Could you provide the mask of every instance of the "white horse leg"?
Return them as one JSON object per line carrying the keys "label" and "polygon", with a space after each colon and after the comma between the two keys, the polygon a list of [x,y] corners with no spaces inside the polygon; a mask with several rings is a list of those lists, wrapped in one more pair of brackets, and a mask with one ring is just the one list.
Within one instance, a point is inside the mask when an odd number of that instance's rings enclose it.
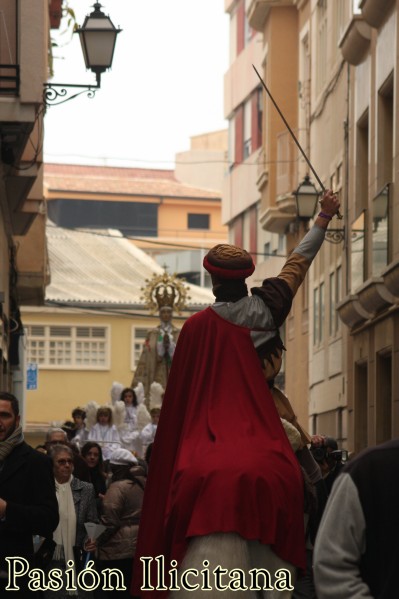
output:
{"label": "white horse leg", "polygon": [[[287,577],[287,587],[292,587],[292,590],[287,589],[281,590],[266,590],[258,592],[258,597],[263,599],[291,599],[296,577],[296,568],[291,564],[278,557],[272,550],[269,545],[264,545],[257,541],[248,541],[249,560],[251,569],[265,569],[271,574],[271,586],[275,586],[275,573],[277,570],[284,569],[290,573]],[[260,586],[262,583],[262,577],[260,577]]]}
{"label": "white horse leg", "polygon": [[[204,561],[209,562],[207,568],[209,572],[209,585],[213,590],[199,590],[190,591],[182,588],[178,591],[173,591],[169,594],[170,599],[199,599],[201,593],[207,599],[257,599],[257,593],[249,590],[218,590],[215,586],[214,569],[218,566],[230,572],[237,569],[243,570],[247,579],[247,573],[250,567],[247,541],[235,533],[214,533],[214,534],[193,538],[189,543],[185,557],[179,567],[179,574],[192,568],[200,572],[204,569]],[[232,579],[226,573],[220,579],[221,583],[228,586]],[[202,580],[200,575],[196,581],[202,585]],[[195,581],[191,577],[190,581]],[[285,599],[284,595],[281,599]]]}

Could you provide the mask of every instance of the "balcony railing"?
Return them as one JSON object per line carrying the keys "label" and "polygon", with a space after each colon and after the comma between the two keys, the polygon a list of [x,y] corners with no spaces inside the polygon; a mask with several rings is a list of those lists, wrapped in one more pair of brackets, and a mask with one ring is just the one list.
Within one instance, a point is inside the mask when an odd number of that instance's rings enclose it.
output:
{"label": "balcony railing", "polygon": [[18,95],[19,91],[20,75],[18,53],[18,10],[19,2],[15,0],[3,0],[0,12],[0,95]]}
{"label": "balcony railing", "polygon": [[0,64],[0,95],[6,94],[17,95],[19,94],[20,76],[20,72],[19,65],[14,65]]}

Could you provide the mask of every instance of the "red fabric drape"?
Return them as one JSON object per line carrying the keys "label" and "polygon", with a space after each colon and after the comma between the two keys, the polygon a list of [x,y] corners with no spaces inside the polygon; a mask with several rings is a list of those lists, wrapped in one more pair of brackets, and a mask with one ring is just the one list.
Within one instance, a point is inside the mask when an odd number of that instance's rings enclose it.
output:
{"label": "red fabric drape", "polygon": [[[152,455],[139,530],[138,544],[134,562],[133,594],[151,598],[165,595],[165,591],[141,591],[143,567],[139,557],[164,556],[166,570],[173,558],[181,563],[190,537],[218,532],[236,532],[246,539],[255,539],[272,546],[275,552],[285,560],[304,569],[303,490],[302,475],[277,413],[250,336],[250,330],[233,324],[221,318],[210,307],[189,319],[182,328],[173,360]],[[155,567],[152,572],[152,582],[157,582]]]}

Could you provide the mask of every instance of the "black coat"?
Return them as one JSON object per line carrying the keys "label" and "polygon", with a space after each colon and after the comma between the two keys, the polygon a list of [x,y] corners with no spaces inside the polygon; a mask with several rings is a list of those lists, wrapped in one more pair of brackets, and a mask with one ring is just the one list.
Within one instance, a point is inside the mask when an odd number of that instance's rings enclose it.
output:
{"label": "black coat", "polygon": [[37,534],[46,537],[51,537],[58,524],[58,505],[55,492],[54,478],[51,460],[46,456],[35,450],[24,442],[13,449],[4,462],[4,466],[0,474],[0,495],[7,503],[5,519],[0,522],[0,569],[7,569],[4,557],[18,556],[30,559],[33,554],[33,547],[32,536]]}

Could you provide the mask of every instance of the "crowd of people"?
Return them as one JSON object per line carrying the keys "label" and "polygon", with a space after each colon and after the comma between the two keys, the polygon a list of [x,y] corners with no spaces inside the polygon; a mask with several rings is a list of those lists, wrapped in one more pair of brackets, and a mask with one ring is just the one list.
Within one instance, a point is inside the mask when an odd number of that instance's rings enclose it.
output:
{"label": "crowd of people", "polygon": [[[23,435],[19,422],[19,405],[15,397],[8,393],[0,393],[0,596],[10,582],[10,570],[6,557],[17,556],[46,574],[56,570],[60,572],[58,586],[44,585],[33,588],[27,572],[18,577],[18,597],[42,597],[46,599],[69,597],[114,597],[114,590],[104,590],[100,585],[91,592],[85,588],[67,589],[71,563],[75,578],[87,565],[91,558],[97,573],[106,568],[118,569],[122,576],[118,597],[129,597],[132,567],[151,447],[155,437],[160,408],[152,408],[147,419],[143,419],[141,432],[137,420],[137,403],[135,390],[126,388],[121,391],[120,400],[134,408],[124,414],[129,426],[121,426],[121,434],[112,422],[114,410],[112,405],[97,407],[95,417],[96,423],[88,429],[86,409],[78,407],[72,411],[72,420],[59,427],[49,427],[44,443],[33,449],[23,441]],[[138,432],[134,437],[140,440],[139,451],[124,447],[123,436],[130,432]],[[102,527],[93,529],[86,528],[89,523]]]}

